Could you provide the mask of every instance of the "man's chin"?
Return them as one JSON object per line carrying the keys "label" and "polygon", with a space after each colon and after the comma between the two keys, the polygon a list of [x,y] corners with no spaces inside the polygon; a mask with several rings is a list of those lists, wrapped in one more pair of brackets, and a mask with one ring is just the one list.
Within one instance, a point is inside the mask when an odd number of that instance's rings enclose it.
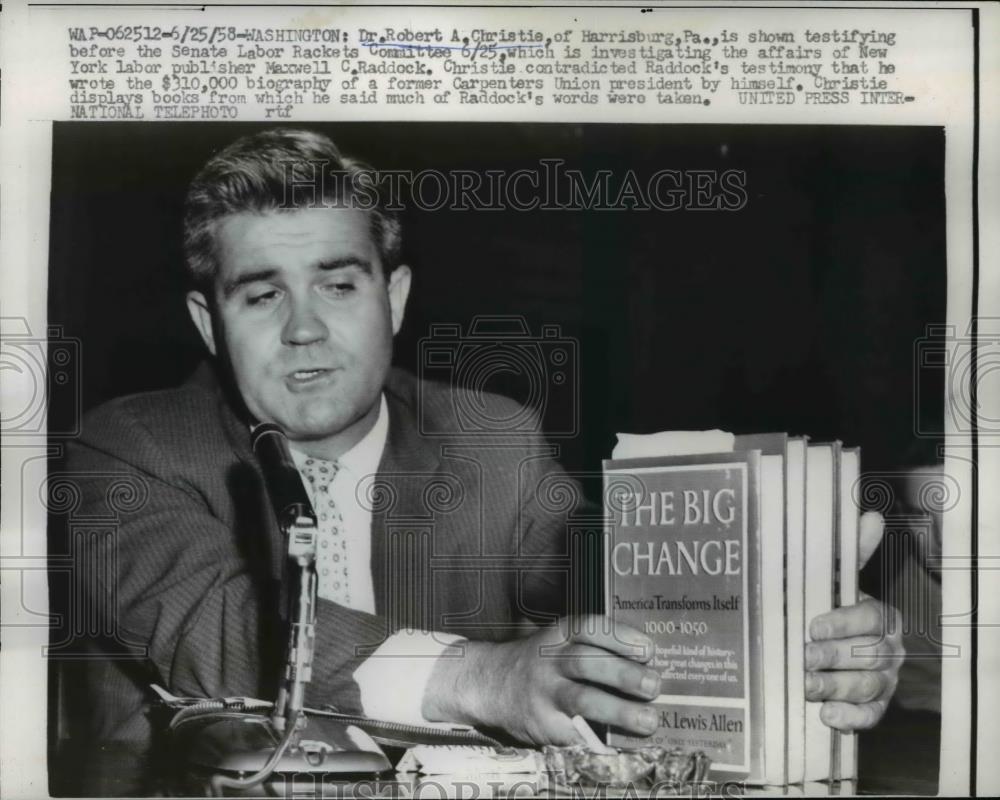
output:
{"label": "man's chin", "polygon": [[369,417],[372,408],[377,408],[378,397],[369,408],[368,403],[350,402],[344,397],[337,403],[328,398],[295,398],[296,402],[287,402],[278,406],[272,406],[272,413],[260,414],[257,419],[272,422],[281,427],[292,442],[315,443],[343,438],[354,439],[356,434],[355,428],[364,424],[364,420]]}
{"label": "man's chin", "polygon": [[320,441],[338,436],[350,428],[353,422],[349,420],[334,419],[330,420],[319,420],[304,422],[300,419],[290,422],[287,426],[283,426],[289,439],[293,441],[312,442]]}
{"label": "man's chin", "polygon": [[283,416],[287,424],[284,428],[291,441],[316,442],[338,437],[352,429],[364,418],[365,413],[350,413],[344,408],[331,408],[327,403],[319,408],[306,406],[298,408]]}

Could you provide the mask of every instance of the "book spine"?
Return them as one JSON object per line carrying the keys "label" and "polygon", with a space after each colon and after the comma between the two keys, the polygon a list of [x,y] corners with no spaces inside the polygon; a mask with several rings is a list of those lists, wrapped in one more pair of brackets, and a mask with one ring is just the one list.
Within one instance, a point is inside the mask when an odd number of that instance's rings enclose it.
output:
{"label": "book spine", "polygon": [[760,580],[762,649],[764,748],[765,782],[774,786],[787,784],[787,713],[786,698],[787,662],[785,631],[784,535],[785,525],[785,455],[762,455],[761,465],[760,542],[762,574],[767,576],[767,581]]}
{"label": "book spine", "polygon": [[807,481],[807,441],[804,437],[789,441],[787,495],[786,580],[786,622],[788,669],[787,699],[788,715],[787,735],[788,745],[788,780],[790,784],[802,783],[805,772],[805,724],[806,708],[804,678],[805,621],[804,617],[805,567],[805,497]]}
{"label": "book spine", "polygon": [[[849,606],[857,603],[859,599],[858,574],[859,570],[859,509],[855,501],[855,487],[860,478],[860,450],[856,448],[844,448],[841,455],[841,485],[840,489],[841,519],[838,544],[839,556],[838,574],[839,582],[839,606]],[[839,733],[840,747],[839,769],[835,777],[840,780],[853,780],[857,778],[857,735],[852,732]]]}
{"label": "book spine", "polygon": [[[807,632],[813,618],[832,610],[835,604],[834,587],[836,528],[839,511],[836,495],[839,485],[839,447],[836,443],[810,445],[808,449],[808,475],[806,505],[805,590],[805,623]],[[821,717],[822,702],[811,702],[806,705],[805,726],[805,781],[826,781],[832,777],[835,745],[832,729],[826,726]]]}

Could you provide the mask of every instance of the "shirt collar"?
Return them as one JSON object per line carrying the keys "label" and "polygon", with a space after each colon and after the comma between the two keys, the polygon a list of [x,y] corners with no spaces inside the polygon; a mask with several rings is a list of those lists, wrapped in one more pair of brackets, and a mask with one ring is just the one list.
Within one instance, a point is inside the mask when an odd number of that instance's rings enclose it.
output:
{"label": "shirt collar", "polygon": [[[384,393],[380,397],[380,403],[378,416],[373,426],[366,435],[349,450],[336,460],[340,469],[345,470],[357,478],[376,473],[386,444],[389,426],[387,402]],[[301,470],[304,463],[309,456],[297,450],[292,444],[290,450],[297,467]]]}

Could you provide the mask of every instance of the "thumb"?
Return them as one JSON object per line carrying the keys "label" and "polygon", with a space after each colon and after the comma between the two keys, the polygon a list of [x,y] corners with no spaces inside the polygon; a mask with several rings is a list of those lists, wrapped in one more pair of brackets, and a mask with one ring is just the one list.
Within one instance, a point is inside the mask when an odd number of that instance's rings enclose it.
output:
{"label": "thumb", "polygon": [[884,527],[882,515],[874,511],[869,511],[861,515],[859,525],[859,569],[865,565],[878,547],[882,540]]}

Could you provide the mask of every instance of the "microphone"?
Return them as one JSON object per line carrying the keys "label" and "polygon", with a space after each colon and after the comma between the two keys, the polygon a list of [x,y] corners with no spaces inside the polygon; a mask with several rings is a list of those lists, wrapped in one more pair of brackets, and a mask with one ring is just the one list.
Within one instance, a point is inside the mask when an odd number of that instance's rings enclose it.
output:
{"label": "microphone", "polygon": [[316,516],[288,447],[287,436],[279,426],[272,423],[261,423],[251,429],[252,449],[262,469],[268,495],[282,533],[287,537],[289,562],[287,568],[294,562],[298,568],[297,572],[286,571],[285,578],[290,586],[287,595],[290,640],[286,652],[285,672],[271,719],[276,730],[284,733],[289,716],[296,721],[304,705],[304,686],[311,678],[317,586],[315,568],[317,527]]}
{"label": "microphone", "polygon": [[298,470],[289,450],[287,436],[278,425],[271,423],[260,423],[253,427],[251,433],[251,443],[253,451],[263,471],[266,486],[280,528],[286,533],[296,524],[316,525],[316,516]]}

